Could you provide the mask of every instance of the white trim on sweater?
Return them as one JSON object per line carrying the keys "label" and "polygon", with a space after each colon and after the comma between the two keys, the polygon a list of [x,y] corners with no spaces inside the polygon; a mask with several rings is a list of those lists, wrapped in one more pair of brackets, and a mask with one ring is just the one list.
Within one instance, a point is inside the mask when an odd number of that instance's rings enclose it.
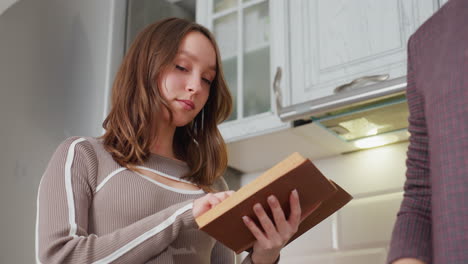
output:
{"label": "white trim on sweater", "polygon": [[155,227],[149,230],[114,252],[106,257],[100,260],[93,262],[93,264],[101,264],[110,263],[123,255],[145,241],[163,230],[174,223],[177,217],[185,212],[193,208],[193,203],[189,203],[172,214],[171,216]]}
{"label": "white trim on sweater", "polygon": [[74,196],[73,196],[71,168],[73,164],[75,149],[76,144],[86,140],[83,138],[79,138],[72,143],[69,148],[67,155],[65,166],[65,186],[67,198],[69,221],[70,227],[70,231],[69,235],[76,238],[77,227],[75,215]]}
{"label": "white trim on sweater", "polygon": [[95,193],[97,193],[111,178],[117,174],[125,170],[127,170],[128,169],[124,167],[118,168],[120,169],[115,170],[106,177],[96,188]]}
{"label": "white trim on sweater", "polygon": [[38,189],[36,205],[36,214],[35,239],[35,250],[36,260],[36,264],[41,264],[39,256],[39,205],[40,197],[39,199],[40,194],[40,190],[42,181],[42,178],[41,178]]}
{"label": "white trim on sweater", "polygon": [[145,179],[165,189],[175,192],[185,194],[203,194],[204,192],[202,189],[198,190],[188,190],[176,188],[166,185],[155,180],[145,175],[135,172],[136,174]]}
{"label": "white trim on sweater", "polygon": [[164,177],[177,181],[190,184],[195,186],[195,184],[193,184],[193,182],[176,177],[157,170],[141,166],[137,166],[137,168],[149,171],[157,174]]}

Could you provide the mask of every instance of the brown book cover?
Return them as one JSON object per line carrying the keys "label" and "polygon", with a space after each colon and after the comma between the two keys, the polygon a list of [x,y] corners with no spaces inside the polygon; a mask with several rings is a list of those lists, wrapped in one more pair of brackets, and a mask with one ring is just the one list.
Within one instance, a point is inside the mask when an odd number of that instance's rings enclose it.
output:
{"label": "brown book cover", "polygon": [[[297,189],[299,194],[303,219],[296,234],[287,242],[289,243],[348,203],[353,198],[348,193],[335,183],[329,180],[315,167],[311,161],[303,157],[298,153],[294,153],[248,184],[244,186],[224,201],[202,215],[196,218],[199,228],[237,253],[250,249],[255,241],[254,237],[242,221],[242,216],[246,215],[258,223],[252,208],[254,204],[260,203],[271,217],[271,211],[267,202],[267,197],[272,194],[277,197],[286,215],[289,216],[289,197],[292,190]],[[320,206],[310,214],[310,210],[321,201]]]}

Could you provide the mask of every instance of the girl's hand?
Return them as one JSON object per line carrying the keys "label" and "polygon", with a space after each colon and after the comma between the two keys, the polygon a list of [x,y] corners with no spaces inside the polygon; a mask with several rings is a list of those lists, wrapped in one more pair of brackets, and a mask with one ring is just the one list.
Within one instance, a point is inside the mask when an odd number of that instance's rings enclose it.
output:
{"label": "girl's hand", "polygon": [[276,197],[272,195],[268,197],[268,203],[272,211],[274,222],[270,219],[261,205],[259,204],[254,205],[253,209],[264,231],[264,232],[247,216],[243,217],[244,222],[257,240],[253,245],[252,262],[255,263],[273,263],[279,258],[280,251],[293,235],[297,232],[301,219],[301,209],[297,190],[292,190],[290,197],[290,204],[291,212],[288,219],[286,219],[283,211]]}
{"label": "girl's hand", "polygon": [[197,199],[193,202],[193,206],[192,211],[195,218],[196,218],[215,206],[230,196],[235,192],[233,191],[224,191],[226,192],[210,193],[209,193],[202,197]]}

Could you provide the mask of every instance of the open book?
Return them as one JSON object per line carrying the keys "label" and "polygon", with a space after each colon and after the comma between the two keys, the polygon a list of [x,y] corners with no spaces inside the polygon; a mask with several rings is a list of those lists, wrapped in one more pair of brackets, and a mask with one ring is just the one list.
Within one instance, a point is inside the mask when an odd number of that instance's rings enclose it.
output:
{"label": "open book", "polygon": [[[256,203],[260,203],[271,217],[271,211],[266,199],[269,195],[273,194],[278,198],[287,218],[289,214],[289,197],[292,190],[297,189],[299,194],[303,220],[300,225],[298,231],[288,242],[289,243],[348,203],[353,197],[335,183],[328,179],[315,167],[311,161],[303,157],[298,153],[294,153],[245,186],[241,188],[231,196],[210,210],[196,218],[199,228],[237,253],[250,249],[256,239],[242,221],[242,216],[247,215],[259,225],[252,208]],[[320,201],[321,205],[314,211],[310,213]]]}

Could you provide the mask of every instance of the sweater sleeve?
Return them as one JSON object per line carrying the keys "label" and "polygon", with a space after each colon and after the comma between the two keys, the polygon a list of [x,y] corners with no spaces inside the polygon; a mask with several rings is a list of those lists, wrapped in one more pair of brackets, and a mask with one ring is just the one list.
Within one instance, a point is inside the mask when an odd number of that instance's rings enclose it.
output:
{"label": "sweater sleeve", "polygon": [[230,249],[226,247],[222,244],[220,242],[216,242],[211,255],[211,263],[219,263],[234,264],[235,262],[235,252]]}
{"label": "sweater sleeve", "polygon": [[388,258],[388,264],[400,258],[416,258],[430,264],[432,258],[431,253],[432,240],[431,237],[431,192],[429,162],[429,155],[428,151],[429,147],[426,120],[424,112],[424,99],[416,83],[416,75],[413,44],[413,38],[411,38],[408,45],[408,64],[407,87],[407,97],[410,115],[409,120],[410,143],[408,149],[406,165],[407,165],[406,180],[404,187],[404,198],[401,205],[393,231]]}
{"label": "sweater sleeve", "polygon": [[93,198],[93,189],[90,178],[95,177],[97,170],[97,160],[92,146],[84,138],[70,138],[61,144],[52,157],[39,185],[38,198],[38,210],[36,228],[36,263],[143,263],[163,251],[178,235],[182,229],[197,227],[193,217],[192,208],[192,200],[173,205],[159,212],[142,219],[130,225],[103,236],[88,233],[88,211]]}

